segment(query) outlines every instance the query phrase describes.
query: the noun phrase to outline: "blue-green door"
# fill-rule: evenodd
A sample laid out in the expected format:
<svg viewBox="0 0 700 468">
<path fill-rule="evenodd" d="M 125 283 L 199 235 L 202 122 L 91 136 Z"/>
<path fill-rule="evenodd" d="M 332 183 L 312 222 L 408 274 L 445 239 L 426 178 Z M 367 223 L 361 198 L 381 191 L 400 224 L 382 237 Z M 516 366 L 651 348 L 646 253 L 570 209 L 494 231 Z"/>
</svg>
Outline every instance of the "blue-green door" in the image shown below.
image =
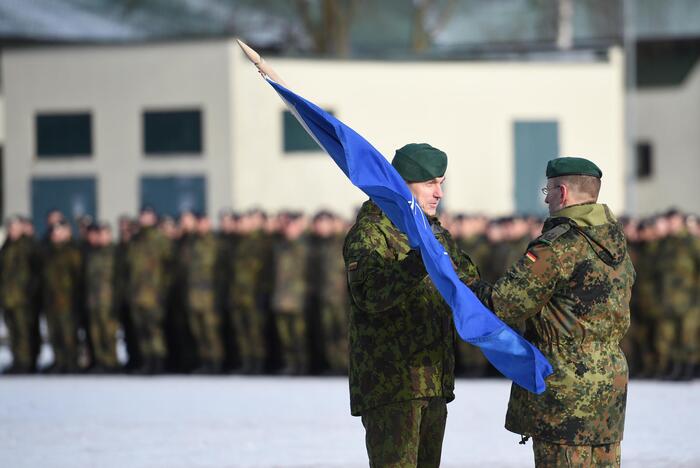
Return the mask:
<svg viewBox="0 0 700 468">
<path fill-rule="evenodd" d="M 546 185 L 545 169 L 548 160 L 559 157 L 558 121 L 515 121 L 514 126 L 515 188 L 514 192 L 516 213 L 520 214 L 533 215 L 546 215 L 547 207 L 540 189 Z"/>
<path fill-rule="evenodd" d="M 45 178 L 37 177 L 32 179 L 31 186 L 31 199 L 32 215 L 38 234 L 43 234 L 46 228 L 45 221 L 46 214 L 51 210 L 59 209 L 75 228 L 75 219 L 85 214 L 97 218 L 96 199 L 96 181 L 93 177 L 77 178 Z"/>
<path fill-rule="evenodd" d="M 206 214 L 206 179 L 202 176 L 178 176 L 152 177 L 141 178 L 141 205 L 151 205 L 159 215 L 177 216 L 182 212 L 187 210 Z"/>
</svg>

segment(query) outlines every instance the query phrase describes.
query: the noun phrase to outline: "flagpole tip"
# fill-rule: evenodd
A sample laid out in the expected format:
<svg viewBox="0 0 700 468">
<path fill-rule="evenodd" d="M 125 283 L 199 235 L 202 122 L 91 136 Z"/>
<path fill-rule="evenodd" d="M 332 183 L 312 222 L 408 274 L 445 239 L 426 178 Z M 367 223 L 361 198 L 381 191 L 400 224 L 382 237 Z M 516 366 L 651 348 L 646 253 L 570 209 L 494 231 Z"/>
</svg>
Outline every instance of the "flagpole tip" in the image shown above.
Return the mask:
<svg viewBox="0 0 700 468">
<path fill-rule="evenodd" d="M 238 44 L 248 58 L 252 63 L 257 65 L 261 62 L 261 58 L 259 54 L 253 49 L 241 40 L 236 38 Z"/>
</svg>

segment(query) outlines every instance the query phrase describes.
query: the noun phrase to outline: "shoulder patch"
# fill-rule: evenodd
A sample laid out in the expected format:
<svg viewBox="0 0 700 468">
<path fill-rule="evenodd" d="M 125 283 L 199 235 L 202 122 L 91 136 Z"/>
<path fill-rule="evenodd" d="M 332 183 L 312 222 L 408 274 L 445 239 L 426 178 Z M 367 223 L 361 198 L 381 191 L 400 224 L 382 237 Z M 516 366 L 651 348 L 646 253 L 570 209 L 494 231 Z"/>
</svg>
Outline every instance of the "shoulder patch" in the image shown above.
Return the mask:
<svg viewBox="0 0 700 468">
<path fill-rule="evenodd" d="M 567 223 L 563 223 L 556 226 L 543 234 L 531 242 L 530 245 L 534 245 L 540 243 L 550 245 L 560 237 L 571 229 L 571 225 Z"/>
</svg>

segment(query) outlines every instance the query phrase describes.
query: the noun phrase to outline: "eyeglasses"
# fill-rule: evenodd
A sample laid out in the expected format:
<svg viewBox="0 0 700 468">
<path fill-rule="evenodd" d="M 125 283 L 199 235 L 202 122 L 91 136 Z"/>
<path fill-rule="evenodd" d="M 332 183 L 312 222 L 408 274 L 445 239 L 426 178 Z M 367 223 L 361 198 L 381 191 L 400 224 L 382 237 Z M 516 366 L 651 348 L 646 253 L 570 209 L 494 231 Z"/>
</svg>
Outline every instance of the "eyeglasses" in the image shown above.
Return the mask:
<svg viewBox="0 0 700 468">
<path fill-rule="evenodd" d="M 561 185 L 558 185 L 551 188 L 545 187 L 541 188 L 541 191 L 546 197 L 550 191 L 555 189 L 561 187 Z"/>
</svg>

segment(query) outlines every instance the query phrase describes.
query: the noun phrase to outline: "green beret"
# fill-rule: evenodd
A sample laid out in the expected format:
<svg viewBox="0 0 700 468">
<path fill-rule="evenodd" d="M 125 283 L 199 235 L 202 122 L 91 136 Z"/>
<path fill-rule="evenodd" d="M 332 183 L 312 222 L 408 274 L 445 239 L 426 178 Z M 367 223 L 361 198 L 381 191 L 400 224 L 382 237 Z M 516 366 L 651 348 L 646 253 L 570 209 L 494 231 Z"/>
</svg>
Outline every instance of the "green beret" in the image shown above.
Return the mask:
<svg viewBox="0 0 700 468">
<path fill-rule="evenodd" d="M 392 161 L 393 166 L 406 182 L 420 182 L 436 178 L 441 177 L 445 174 L 447 166 L 447 157 L 444 152 L 425 143 L 412 144 L 408 144 L 397 150 Z"/>
<path fill-rule="evenodd" d="M 575 157 L 561 157 L 549 161 L 546 170 L 546 177 L 550 178 L 568 175 L 583 175 L 601 178 L 602 176 L 602 172 L 596 164 L 587 159 Z"/>
</svg>

